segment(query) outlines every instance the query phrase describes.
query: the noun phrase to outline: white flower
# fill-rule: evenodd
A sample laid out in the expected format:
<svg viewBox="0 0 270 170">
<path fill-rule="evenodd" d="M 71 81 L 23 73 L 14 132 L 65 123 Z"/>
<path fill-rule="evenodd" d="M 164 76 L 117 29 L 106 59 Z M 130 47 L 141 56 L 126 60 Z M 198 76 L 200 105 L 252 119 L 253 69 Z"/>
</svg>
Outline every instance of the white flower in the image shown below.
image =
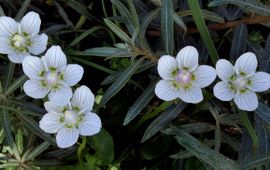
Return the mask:
<svg viewBox="0 0 270 170">
<path fill-rule="evenodd" d="M 61 104 L 62 103 L 66 103 L 72 96 L 72 90 L 70 86 L 74 86 L 76 84 L 81 80 L 83 73 L 83 69 L 80 65 L 76 64 L 67 64 L 67 60 L 65 55 L 59 46 L 51 46 L 42 58 L 35 57 L 29 56 L 24 59 L 22 64 L 24 73 L 31 79 L 24 82 L 23 89 L 27 95 L 33 98 L 40 99 L 45 97 L 49 93 L 48 98 L 53 102 Z"/>
<path fill-rule="evenodd" d="M 44 104 L 45 108 L 48 112 L 42 118 L 39 123 L 40 128 L 47 133 L 53 134 L 56 133 L 56 140 L 58 147 L 62 148 L 66 148 L 71 146 L 77 142 L 79 135 L 86 136 L 90 136 L 96 134 L 100 131 L 101 127 L 101 121 L 98 115 L 91 112 L 93 107 L 94 101 L 94 96 L 90 89 L 85 86 L 81 86 L 75 90 L 72 100 L 65 105 L 61 106 L 57 105 L 53 102 L 49 101 Z"/>
<path fill-rule="evenodd" d="M 37 55 L 45 51 L 47 46 L 48 36 L 44 34 L 39 35 L 40 28 L 41 22 L 40 18 L 38 14 L 34 12 L 28 12 L 22 19 L 19 24 L 13 19 L 9 17 L 3 16 L 0 17 L 0 53 L 7 54 L 10 61 L 14 63 L 22 63 L 23 59 L 31 54 Z"/>
<path fill-rule="evenodd" d="M 161 99 L 166 101 L 170 101 L 179 98 L 188 103 L 197 103 L 203 100 L 203 96 L 201 88 L 203 88 L 211 84 L 215 80 L 216 76 L 215 69 L 209 66 L 205 65 L 198 66 L 198 54 L 197 49 L 191 46 L 187 46 L 182 49 L 178 52 L 176 59 L 168 55 L 162 56 L 158 62 L 158 72 L 162 79 L 157 84 L 155 90 L 156 95 Z"/>
<path fill-rule="evenodd" d="M 219 99 L 223 101 L 229 101 L 233 99 L 239 109 L 249 111 L 255 110 L 258 106 L 258 100 L 257 96 L 255 92 L 260 92 L 265 91 L 270 88 L 270 74 L 263 72 L 255 72 L 258 64 L 256 56 L 252 52 L 248 52 L 241 55 L 237 60 L 234 67 L 228 60 L 221 59 L 217 62 L 216 67 L 217 75 L 222 81 L 217 83 L 214 87 L 214 95 Z"/>
</svg>

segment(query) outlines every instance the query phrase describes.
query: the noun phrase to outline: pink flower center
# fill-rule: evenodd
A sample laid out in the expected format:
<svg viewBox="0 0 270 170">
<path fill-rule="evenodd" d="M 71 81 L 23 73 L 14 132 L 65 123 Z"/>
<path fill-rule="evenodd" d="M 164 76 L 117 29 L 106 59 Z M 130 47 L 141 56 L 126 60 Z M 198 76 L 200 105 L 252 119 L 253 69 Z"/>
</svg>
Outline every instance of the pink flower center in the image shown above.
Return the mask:
<svg viewBox="0 0 270 170">
<path fill-rule="evenodd" d="M 175 78 L 177 83 L 185 85 L 190 84 L 192 80 L 192 75 L 189 71 L 185 70 L 179 70 L 176 76 L 176 78 Z"/>
</svg>

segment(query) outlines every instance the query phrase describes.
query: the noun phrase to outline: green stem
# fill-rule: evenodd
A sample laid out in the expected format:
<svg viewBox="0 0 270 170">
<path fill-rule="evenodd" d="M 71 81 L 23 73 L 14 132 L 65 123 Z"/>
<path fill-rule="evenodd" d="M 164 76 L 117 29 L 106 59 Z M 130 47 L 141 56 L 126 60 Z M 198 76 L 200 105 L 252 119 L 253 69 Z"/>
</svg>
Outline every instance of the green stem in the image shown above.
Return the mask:
<svg viewBox="0 0 270 170">
<path fill-rule="evenodd" d="M 77 153 L 78 161 L 79 159 L 80 169 L 83 170 L 84 168 L 82 158 L 82 151 L 83 151 L 85 147 L 87 142 L 87 138 L 85 136 L 82 138 L 82 142 L 79 147 Z"/>
<path fill-rule="evenodd" d="M 244 125 L 248 131 L 249 134 L 253 142 L 253 148 L 256 149 L 258 148 L 258 138 L 254 130 L 248 117 L 246 112 L 242 111 L 243 110 L 238 110 L 239 114 L 241 119 L 244 124 Z"/>
</svg>

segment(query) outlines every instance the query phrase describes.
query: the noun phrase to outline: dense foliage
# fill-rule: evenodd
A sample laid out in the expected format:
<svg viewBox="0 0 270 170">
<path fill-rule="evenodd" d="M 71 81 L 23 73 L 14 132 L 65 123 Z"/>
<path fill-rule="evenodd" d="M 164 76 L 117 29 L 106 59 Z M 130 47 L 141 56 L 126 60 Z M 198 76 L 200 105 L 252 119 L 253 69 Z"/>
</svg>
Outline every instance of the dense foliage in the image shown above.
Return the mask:
<svg viewBox="0 0 270 170">
<path fill-rule="evenodd" d="M 183 169 L 187 170 L 200 169 L 222 169 L 226 170 L 243 169 L 269 169 L 270 163 L 270 125 L 269 90 L 258 94 L 259 104 L 258 108 L 253 112 L 240 110 L 233 101 L 222 101 L 216 98 L 213 93 L 213 86 L 221 80 L 216 79 L 214 83 L 203 89 L 203 101 L 196 104 L 186 103 L 178 98 L 172 101 L 163 101 L 156 96 L 155 89 L 157 82 L 161 79 L 157 69 L 157 64 L 161 56 L 166 55 L 176 56 L 181 49 L 186 46 L 195 46 L 199 53 L 199 64 L 215 67 L 218 59 L 227 59 L 233 64 L 243 53 L 252 52 L 256 55 L 258 62 L 257 71 L 270 72 L 270 11 L 269 0 L 211 0 L 207 1 L 195 0 L 72 0 L 2 0 L 0 4 L 0 16 L 9 16 L 19 22 L 28 11 L 34 11 L 40 15 L 41 21 L 41 32 L 48 35 L 48 48 L 55 45 L 59 45 L 67 57 L 68 62 L 80 64 L 85 70 L 81 81 L 73 87 L 73 91 L 81 85 L 87 85 L 95 95 L 95 103 L 92 111 L 101 118 L 102 128 L 100 132 L 93 136 L 86 136 L 80 137 L 76 144 L 66 149 L 62 149 L 57 146 L 55 135 L 46 133 L 39 127 L 39 122 L 46 112 L 44 105 L 48 98 L 34 99 L 25 94 L 23 85 L 27 79 L 23 71 L 22 65 L 11 62 L 5 54 L 0 55 L 0 168 L 11 169 L 108 169 L 112 170 L 123 169 Z"/>
</svg>

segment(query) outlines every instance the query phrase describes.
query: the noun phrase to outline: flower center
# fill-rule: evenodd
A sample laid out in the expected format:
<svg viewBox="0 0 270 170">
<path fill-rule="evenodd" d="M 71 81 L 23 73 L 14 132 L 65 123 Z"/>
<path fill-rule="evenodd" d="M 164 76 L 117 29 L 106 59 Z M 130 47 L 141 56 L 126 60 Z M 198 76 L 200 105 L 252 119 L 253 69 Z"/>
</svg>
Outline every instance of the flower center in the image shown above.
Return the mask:
<svg viewBox="0 0 270 170">
<path fill-rule="evenodd" d="M 179 70 L 175 78 L 177 83 L 181 84 L 186 85 L 190 84 L 192 80 L 192 75 L 189 71 L 185 70 Z"/>
<path fill-rule="evenodd" d="M 21 52 L 25 52 L 27 51 L 27 47 L 31 45 L 31 41 L 27 33 L 24 33 L 22 34 L 17 33 L 15 34 L 11 37 L 11 44 L 13 48 L 17 51 Z"/>
<path fill-rule="evenodd" d="M 48 84 L 53 85 L 57 83 L 59 79 L 59 74 L 56 72 L 52 72 L 48 71 L 46 74 L 45 79 Z"/>
<path fill-rule="evenodd" d="M 78 114 L 75 112 L 71 110 L 68 110 L 64 112 L 64 116 L 67 123 L 73 125 L 77 123 Z"/>
<path fill-rule="evenodd" d="M 240 90 L 243 89 L 245 89 L 247 85 L 248 80 L 247 79 L 246 77 L 240 76 L 238 77 L 237 77 L 235 81 L 233 83 L 236 88 Z"/>
<path fill-rule="evenodd" d="M 80 123 L 80 122 L 84 121 L 84 114 L 82 113 L 77 112 L 74 110 L 68 110 L 64 111 L 64 117 L 63 115 L 62 120 L 59 120 L 64 123 L 65 123 L 65 127 L 68 128 L 78 128 Z"/>
</svg>

